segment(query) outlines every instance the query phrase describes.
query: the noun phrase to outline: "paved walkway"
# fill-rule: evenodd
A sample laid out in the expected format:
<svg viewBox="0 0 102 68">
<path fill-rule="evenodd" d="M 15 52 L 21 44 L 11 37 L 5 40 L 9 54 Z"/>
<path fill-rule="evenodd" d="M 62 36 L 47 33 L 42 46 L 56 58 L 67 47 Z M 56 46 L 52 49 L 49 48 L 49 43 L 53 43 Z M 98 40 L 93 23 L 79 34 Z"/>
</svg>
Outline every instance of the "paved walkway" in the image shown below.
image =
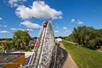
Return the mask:
<svg viewBox="0 0 102 68">
<path fill-rule="evenodd" d="M 62 68 L 78 68 L 78 67 L 74 61 L 73 60 L 69 53 L 68 54 L 66 61 L 64 63 Z M 60 47 L 64 49 L 65 49 L 62 43 L 61 43 Z"/>
</svg>

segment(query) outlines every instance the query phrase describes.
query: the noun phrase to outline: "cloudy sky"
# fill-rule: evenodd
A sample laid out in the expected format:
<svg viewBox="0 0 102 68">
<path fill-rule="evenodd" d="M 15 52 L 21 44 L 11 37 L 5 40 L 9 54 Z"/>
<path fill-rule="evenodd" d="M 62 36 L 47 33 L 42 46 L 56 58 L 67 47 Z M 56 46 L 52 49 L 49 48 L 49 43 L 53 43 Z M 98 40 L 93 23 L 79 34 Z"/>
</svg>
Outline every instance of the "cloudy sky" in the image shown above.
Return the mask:
<svg viewBox="0 0 102 68">
<path fill-rule="evenodd" d="M 57 36 L 65 36 L 69 35 L 72 31 L 74 27 L 76 27 L 80 25 L 86 25 L 91 26 L 97 28 L 97 29 L 102 28 L 102 1 L 100 0 L 43 0 L 39 2 L 35 0 L 0 0 L 0 38 L 11 37 L 12 37 L 12 33 L 16 31 L 17 30 L 28 30 L 30 34 L 32 37 L 37 36 L 39 36 L 39 31 L 43 22 L 47 19 L 51 19 L 52 21 L 53 29 L 56 37 Z"/>
</svg>

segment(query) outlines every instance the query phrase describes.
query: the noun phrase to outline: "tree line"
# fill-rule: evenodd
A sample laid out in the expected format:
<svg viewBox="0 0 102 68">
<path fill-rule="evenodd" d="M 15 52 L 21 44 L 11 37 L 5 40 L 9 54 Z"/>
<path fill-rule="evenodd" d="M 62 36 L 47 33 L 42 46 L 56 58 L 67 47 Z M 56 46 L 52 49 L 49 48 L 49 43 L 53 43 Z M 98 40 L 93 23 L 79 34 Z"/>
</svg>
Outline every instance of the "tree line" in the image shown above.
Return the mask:
<svg viewBox="0 0 102 68">
<path fill-rule="evenodd" d="M 20 30 L 18 30 L 13 33 L 13 38 L 9 39 L 2 39 L 0 42 L 0 50 L 12 50 L 10 49 L 19 50 L 28 50 L 29 49 L 28 44 L 29 46 L 29 40 L 30 42 L 31 38 L 28 32 L 26 31 Z"/>
<path fill-rule="evenodd" d="M 102 47 L 102 29 L 96 29 L 92 27 L 84 26 L 79 26 L 75 28 L 74 28 L 73 32 L 66 38 L 71 41 L 72 41 L 81 45 L 82 46 L 87 47 L 93 49 L 97 49 L 101 47 Z"/>
<path fill-rule="evenodd" d="M 27 45 L 28 47 L 29 42 L 31 38 L 28 32 L 26 31 L 19 30 L 13 33 L 14 35 L 13 36 L 13 40 L 12 40 L 15 46 L 15 48 L 19 49 L 17 50 L 23 49 L 24 50 Z"/>
</svg>

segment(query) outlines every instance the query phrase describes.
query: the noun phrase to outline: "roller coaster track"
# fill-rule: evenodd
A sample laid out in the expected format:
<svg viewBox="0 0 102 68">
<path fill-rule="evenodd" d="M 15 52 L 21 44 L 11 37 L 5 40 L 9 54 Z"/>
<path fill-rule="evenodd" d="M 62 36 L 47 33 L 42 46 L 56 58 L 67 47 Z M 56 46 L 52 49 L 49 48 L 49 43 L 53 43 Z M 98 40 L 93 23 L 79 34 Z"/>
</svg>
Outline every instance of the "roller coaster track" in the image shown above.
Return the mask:
<svg viewBox="0 0 102 68">
<path fill-rule="evenodd" d="M 40 36 L 39 39 L 37 39 L 35 46 L 33 50 L 34 53 L 33 54 L 30 58 L 30 60 L 29 60 L 27 65 L 22 66 L 22 68 L 49 68 L 51 63 L 52 58 L 53 54 L 56 59 L 56 54 L 55 54 L 57 50 L 56 48 L 58 47 L 55 46 L 54 35 L 51 24 L 48 20 L 45 28 L 44 25 L 40 32 Z M 54 66 L 53 64 L 53 68 L 56 68 Z M 56 60 L 55 61 L 56 63 Z"/>
</svg>

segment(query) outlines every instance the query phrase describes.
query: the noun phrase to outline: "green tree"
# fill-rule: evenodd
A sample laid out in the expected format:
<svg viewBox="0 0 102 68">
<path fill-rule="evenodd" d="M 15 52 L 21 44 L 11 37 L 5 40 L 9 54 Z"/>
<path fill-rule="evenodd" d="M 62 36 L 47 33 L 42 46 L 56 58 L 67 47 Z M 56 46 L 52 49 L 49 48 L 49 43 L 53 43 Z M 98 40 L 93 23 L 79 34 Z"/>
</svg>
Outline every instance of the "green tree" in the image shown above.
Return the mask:
<svg viewBox="0 0 102 68">
<path fill-rule="evenodd" d="M 15 45 L 17 48 L 18 49 L 24 49 L 25 47 L 26 46 L 27 46 L 30 40 L 30 36 L 27 31 L 17 30 L 19 31 L 14 32 L 13 39 L 13 41 Z"/>
<path fill-rule="evenodd" d="M 102 29 L 96 29 L 92 27 L 82 26 L 78 26 L 76 29 L 75 27 L 71 35 L 69 35 L 69 39 L 72 40 L 72 41 L 77 43 L 83 46 L 94 49 L 100 48 L 102 45 Z"/>
</svg>

